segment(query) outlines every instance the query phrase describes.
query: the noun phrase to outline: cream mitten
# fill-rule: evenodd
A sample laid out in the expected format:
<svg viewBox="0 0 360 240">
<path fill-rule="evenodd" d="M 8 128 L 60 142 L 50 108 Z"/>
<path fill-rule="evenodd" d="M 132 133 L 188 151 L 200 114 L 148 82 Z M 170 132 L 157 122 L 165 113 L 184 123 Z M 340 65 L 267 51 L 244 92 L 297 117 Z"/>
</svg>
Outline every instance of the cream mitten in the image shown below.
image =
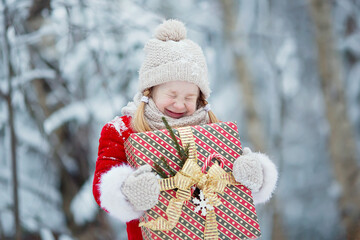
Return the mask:
<svg viewBox="0 0 360 240">
<path fill-rule="evenodd" d="M 158 201 L 158 197 L 160 193 L 160 187 L 158 182 L 158 178 L 151 172 L 151 168 L 148 164 L 140 167 L 127 178 L 122 186 L 121 190 L 128 200 L 133 206 L 135 210 L 140 211 L 145 211 L 155 206 Z"/>
<path fill-rule="evenodd" d="M 244 185 L 254 192 L 258 192 L 262 186 L 264 178 L 263 173 L 263 169 L 261 164 L 259 160 L 259 156 L 256 156 L 261 153 L 254 153 L 248 148 L 244 148 L 243 153 L 234 163 L 233 168 L 233 175 L 236 181 Z"/>
</svg>

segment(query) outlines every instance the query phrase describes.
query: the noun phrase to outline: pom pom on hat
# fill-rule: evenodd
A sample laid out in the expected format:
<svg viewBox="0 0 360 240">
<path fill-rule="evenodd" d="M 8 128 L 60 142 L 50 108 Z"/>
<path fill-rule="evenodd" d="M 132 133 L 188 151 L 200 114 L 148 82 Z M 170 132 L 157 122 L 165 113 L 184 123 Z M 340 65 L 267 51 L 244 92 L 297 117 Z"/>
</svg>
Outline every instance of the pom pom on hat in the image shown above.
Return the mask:
<svg viewBox="0 0 360 240">
<path fill-rule="evenodd" d="M 157 28 L 155 33 L 155 37 L 160 40 L 165 41 L 171 40 L 175 41 L 179 41 L 185 39 L 186 37 L 186 30 L 185 25 L 181 22 L 177 20 L 170 19 L 170 20 L 165 21 L 160 25 Z"/>
</svg>

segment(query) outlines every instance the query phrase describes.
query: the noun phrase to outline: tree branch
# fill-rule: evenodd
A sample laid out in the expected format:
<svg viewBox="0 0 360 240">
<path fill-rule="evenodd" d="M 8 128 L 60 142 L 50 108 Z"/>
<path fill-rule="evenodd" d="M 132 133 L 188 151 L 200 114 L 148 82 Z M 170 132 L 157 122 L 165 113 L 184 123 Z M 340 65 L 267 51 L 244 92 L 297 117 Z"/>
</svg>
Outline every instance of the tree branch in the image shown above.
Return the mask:
<svg viewBox="0 0 360 240">
<path fill-rule="evenodd" d="M 21 230 L 19 214 L 18 187 L 17 169 L 16 144 L 15 124 L 14 115 L 14 110 L 12 104 L 12 90 L 11 81 L 13 72 L 11 71 L 10 52 L 10 45 L 7 37 L 7 33 L 9 24 L 9 20 L 8 7 L 5 0 L 2 0 L 3 10 L 3 22 L 2 46 L 4 62 L 4 74 L 8 84 L 7 102 L 8 110 L 8 120 L 10 131 L 10 147 L 12 167 L 13 187 L 14 209 L 15 231 L 15 240 L 21 240 Z"/>
</svg>

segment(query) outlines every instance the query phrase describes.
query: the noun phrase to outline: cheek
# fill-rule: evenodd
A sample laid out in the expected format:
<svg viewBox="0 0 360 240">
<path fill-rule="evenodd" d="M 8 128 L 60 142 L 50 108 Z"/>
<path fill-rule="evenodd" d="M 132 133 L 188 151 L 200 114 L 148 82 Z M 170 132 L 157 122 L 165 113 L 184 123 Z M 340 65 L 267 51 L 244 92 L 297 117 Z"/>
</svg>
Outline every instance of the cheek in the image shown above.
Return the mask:
<svg viewBox="0 0 360 240">
<path fill-rule="evenodd" d="M 170 99 L 166 97 L 161 97 L 159 98 L 155 98 L 154 101 L 159 110 L 163 112 L 166 107 L 172 104 L 171 99 Z"/>
<path fill-rule="evenodd" d="M 195 101 L 196 102 L 192 102 L 187 105 L 188 111 L 190 114 L 189 115 L 193 114 L 196 110 L 197 102 Z"/>
</svg>

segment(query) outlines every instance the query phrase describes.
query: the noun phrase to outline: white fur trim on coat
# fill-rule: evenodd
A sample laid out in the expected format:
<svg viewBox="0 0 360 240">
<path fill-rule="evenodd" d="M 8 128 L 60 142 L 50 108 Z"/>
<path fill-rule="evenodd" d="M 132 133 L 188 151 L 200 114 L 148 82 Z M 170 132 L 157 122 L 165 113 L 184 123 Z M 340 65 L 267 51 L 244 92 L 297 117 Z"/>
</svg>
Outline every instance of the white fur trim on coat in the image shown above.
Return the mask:
<svg viewBox="0 0 360 240">
<path fill-rule="evenodd" d="M 123 183 L 129 175 L 136 170 L 127 165 L 121 165 L 112 168 L 107 172 L 102 175 L 100 185 L 99 183 L 100 194 L 100 198 L 101 206 L 108 211 L 110 215 L 124 222 L 130 221 L 134 219 L 138 219 L 144 212 L 142 211 L 136 211 L 132 206 L 127 200 L 125 196 L 121 191 L 121 187 Z"/>
<path fill-rule="evenodd" d="M 254 157 L 258 158 L 259 162 L 260 162 L 263 169 L 263 183 L 261 187 L 258 192 L 255 192 L 251 195 L 253 195 L 254 204 L 264 203 L 270 199 L 276 187 L 277 180 L 278 178 L 278 173 L 275 164 L 271 161 L 267 155 L 260 153 L 249 153 L 255 156 Z"/>
</svg>

